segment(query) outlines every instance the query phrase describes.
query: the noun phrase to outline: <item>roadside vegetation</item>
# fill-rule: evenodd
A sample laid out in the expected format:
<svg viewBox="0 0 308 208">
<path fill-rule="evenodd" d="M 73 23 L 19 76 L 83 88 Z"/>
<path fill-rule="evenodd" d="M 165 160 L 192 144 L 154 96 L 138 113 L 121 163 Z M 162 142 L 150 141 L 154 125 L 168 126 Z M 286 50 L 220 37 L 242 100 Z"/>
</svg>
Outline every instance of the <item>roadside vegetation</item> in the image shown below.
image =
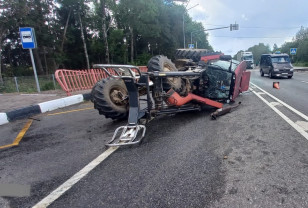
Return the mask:
<svg viewBox="0 0 308 208">
<path fill-rule="evenodd" d="M 52 74 L 57 68 L 76 69 L 91 68 L 92 64 L 99 63 L 128 64 L 145 65 L 152 55 L 163 54 L 172 58 L 177 48 L 183 48 L 183 17 L 184 19 L 187 44 L 190 40 L 190 33 L 195 31 L 193 43 L 198 42 L 198 48 L 212 49 L 207 40 L 207 35 L 202 24 L 192 20 L 184 6 L 176 4 L 169 0 L 68 0 L 6 0 L 0 2 L 0 45 L 2 50 L 0 56 L 0 85 L 3 81 L 2 77 L 25 76 L 33 75 L 29 50 L 22 49 L 19 34 L 19 27 L 33 27 L 35 30 L 38 48 L 33 51 L 37 69 L 39 75 Z"/>
</svg>

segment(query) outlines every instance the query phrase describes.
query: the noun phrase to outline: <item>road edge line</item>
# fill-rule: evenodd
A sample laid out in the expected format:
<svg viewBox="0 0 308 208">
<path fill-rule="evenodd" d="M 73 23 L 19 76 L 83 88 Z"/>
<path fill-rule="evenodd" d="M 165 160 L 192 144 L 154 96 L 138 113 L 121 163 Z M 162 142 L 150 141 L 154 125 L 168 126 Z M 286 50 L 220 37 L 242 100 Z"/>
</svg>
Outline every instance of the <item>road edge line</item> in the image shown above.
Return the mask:
<svg viewBox="0 0 308 208">
<path fill-rule="evenodd" d="M 267 100 L 257 93 L 251 88 L 249 89 L 266 104 L 273 110 L 281 117 L 290 125 L 298 132 L 307 140 L 308 140 L 308 133 L 306 132 L 298 125 L 290 119 L 280 111 L 269 103 Z"/>
<path fill-rule="evenodd" d="M 43 208 L 47 207 L 56 200 L 74 185 L 84 177 L 97 166 L 109 156 L 119 148 L 119 146 L 115 147 L 111 147 L 109 148 L 96 158 L 78 172 L 53 191 L 43 199 L 31 208 Z"/>
<path fill-rule="evenodd" d="M 263 92 L 267 94 L 269 96 L 274 99 L 278 102 L 285 106 L 286 107 L 290 110 L 292 111 L 301 117 L 308 121 L 308 116 L 307 116 L 294 108 L 287 104 L 271 94 L 261 88 L 255 84 L 251 82 L 249 82 Z"/>
</svg>

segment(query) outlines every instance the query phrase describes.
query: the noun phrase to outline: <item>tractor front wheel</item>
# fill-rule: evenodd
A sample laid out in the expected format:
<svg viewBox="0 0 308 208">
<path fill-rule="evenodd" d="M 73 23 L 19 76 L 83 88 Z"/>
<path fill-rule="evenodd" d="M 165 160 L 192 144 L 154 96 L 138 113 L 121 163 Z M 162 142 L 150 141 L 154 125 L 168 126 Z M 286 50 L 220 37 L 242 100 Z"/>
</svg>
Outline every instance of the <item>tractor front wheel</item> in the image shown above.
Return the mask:
<svg viewBox="0 0 308 208">
<path fill-rule="evenodd" d="M 125 119 L 128 115 L 128 94 L 127 89 L 123 80 L 110 77 L 100 81 L 96 83 L 91 92 L 92 96 L 92 101 L 94 104 L 94 108 L 98 110 L 100 114 L 105 115 L 106 118 L 117 119 Z"/>
<path fill-rule="evenodd" d="M 159 56 L 155 56 L 150 59 L 147 66 L 148 68 L 148 72 L 161 72 L 178 71 L 174 64 L 171 60 L 166 57 L 167 56 L 157 55 Z M 177 77 L 170 77 L 163 80 L 163 86 L 164 90 L 168 90 L 172 87 L 175 89 L 180 89 L 181 87 L 181 78 Z"/>
</svg>

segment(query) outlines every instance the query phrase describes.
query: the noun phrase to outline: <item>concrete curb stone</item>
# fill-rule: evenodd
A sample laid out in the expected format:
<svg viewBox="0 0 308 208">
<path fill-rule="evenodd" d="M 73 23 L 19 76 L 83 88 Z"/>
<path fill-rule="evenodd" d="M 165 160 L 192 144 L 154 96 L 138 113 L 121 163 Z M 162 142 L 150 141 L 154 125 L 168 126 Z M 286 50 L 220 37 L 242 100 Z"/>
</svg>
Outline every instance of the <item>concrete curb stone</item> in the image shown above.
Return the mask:
<svg viewBox="0 0 308 208">
<path fill-rule="evenodd" d="M 67 97 L 53 100 L 41 103 L 34 105 L 28 106 L 18 109 L 7 112 L 0 112 L 0 125 L 2 125 L 16 120 L 25 118 L 42 113 L 43 113 L 61 108 L 69 106 L 83 102 L 91 99 L 91 93 L 86 93 L 84 94 L 80 94 Z"/>
</svg>

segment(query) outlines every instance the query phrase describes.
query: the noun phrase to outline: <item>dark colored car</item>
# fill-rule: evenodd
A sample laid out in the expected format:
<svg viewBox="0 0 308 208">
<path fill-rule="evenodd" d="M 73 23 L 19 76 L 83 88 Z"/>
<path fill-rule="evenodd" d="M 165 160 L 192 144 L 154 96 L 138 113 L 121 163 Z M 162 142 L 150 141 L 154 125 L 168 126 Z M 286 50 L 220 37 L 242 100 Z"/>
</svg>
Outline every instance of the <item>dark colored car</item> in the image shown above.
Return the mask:
<svg viewBox="0 0 308 208">
<path fill-rule="evenodd" d="M 264 74 L 268 74 L 269 78 L 286 76 L 284 77 L 292 78 L 293 74 L 293 67 L 290 61 L 288 54 L 264 54 L 261 56 L 260 67 L 260 72 L 261 76 L 264 76 Z"/>
</svg>

